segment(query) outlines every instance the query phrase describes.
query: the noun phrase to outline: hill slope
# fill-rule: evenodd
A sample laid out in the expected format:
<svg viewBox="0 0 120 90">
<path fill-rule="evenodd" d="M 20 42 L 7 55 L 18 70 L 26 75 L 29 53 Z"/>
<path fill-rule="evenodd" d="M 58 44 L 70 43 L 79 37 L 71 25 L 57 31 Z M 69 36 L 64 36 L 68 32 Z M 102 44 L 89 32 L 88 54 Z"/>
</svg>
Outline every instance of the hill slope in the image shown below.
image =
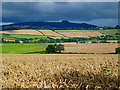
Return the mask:
<svg viewBox="0 0 120 90">
<path fill-rule="evenodd" d="M 72 23 L 66 20 L 61 21 L 63 22 L 27 22 L 19 23 L 8 25 L 3 25 L 2 28 L 4 30 L 9 30 L 24 29 L 49 29 L 53 30 L 60 29 L 96 29 L 97 27 L 98 26 L 84 23 Z"/>
</svg>

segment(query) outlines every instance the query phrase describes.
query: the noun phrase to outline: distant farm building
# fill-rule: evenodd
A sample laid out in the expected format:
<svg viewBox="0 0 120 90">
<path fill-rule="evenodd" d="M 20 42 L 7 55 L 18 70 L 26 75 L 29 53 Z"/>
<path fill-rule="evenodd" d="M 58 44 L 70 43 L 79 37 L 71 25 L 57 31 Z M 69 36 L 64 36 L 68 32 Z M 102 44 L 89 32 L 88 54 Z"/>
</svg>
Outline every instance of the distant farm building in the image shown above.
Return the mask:
<svg viewBox="0 0 120 90">
<path fill-rule="evenodd" d="M 103 30 L 103 28 L 99 28 L 99 30 Z"/>
<path fill-rule="evenodd" d="M 19 41 L 19 43 L 25 43 L 23 41 Z"/>
<path fill-rule="evenodd" d="M 100 43 L 100 41 L 87 41 L 84 43 Z"/>
<path fill-rule="evenodd" d="M 87 41 L 84 43 L 92 43 L 92 41 Z"/>
</svg>

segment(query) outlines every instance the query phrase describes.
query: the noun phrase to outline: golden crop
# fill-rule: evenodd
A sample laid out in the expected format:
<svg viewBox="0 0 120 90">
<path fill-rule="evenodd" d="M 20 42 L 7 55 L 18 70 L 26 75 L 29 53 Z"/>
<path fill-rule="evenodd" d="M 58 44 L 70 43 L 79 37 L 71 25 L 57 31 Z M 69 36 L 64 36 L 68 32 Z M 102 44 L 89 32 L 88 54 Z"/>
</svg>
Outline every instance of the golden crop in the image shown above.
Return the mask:
<svg viewBox="0 0 120 90">
<path fill-rule="evenodd" d="M 3 63 L 4 67 L 2 71 L 3 75 L 2 82 L 2 87 L 5 88 L 77 88 L 89 90 L 92 90 L 96 88 L 103 88 L 103 90 L 111 90 L 112 87 L 113 88 L 117 88 L 118 84 L 118 55 L 114 54 L 4 54 L 3 57 Z M 110 89 L 106 89 L 106 88 L 110 88 Z"/>
<path fill-rule="evenodd" d="M 51 30 L 38 30 L 41 32 L 45 35 L 50 36 L 62 36 L 62 35 L 55 32 Z"/>
<path fill-rule="evenodd" d="M 64 53 L 65 52 L 71 52 L 84 53 L 115 53 L 115 48 L 119 47 L 118 46 L 118 44 L 116 43 L 91 43 L 93 44 L 89 43 L 91 44 L 87 43 L 78 43 L 80 44 L 72 43 L 61 43 L 66 46 L 65 47 Z"/>
<path fill-rule="evenodd" d="M 68 37 L 92 37 L 101 36 L 102 34 L 101 33 L 96 31 L 92 32 L 86 32 L 82 31 L 84 32 L 80 31 L 82 32 L 61 32 L 59 33 L 63 34 Z"/>
<path fill-rule="evenodd" d="M 5 31 L 0 31 L 0 34 L 4 34 L 2 33 L 9 34 L 23 34 L 36 35 L 42 35 L 42 33 L 41 33 L 36 30 L 9 30 Z"/>
</svg>

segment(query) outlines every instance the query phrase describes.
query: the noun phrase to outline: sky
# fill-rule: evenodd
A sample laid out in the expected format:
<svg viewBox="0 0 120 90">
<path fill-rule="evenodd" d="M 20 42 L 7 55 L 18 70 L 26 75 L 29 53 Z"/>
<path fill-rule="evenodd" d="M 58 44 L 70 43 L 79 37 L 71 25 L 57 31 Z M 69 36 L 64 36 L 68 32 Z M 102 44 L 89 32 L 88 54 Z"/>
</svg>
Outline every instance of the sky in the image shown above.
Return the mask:
<svg viewBox="0 0 120 90">
<path fill-rule="evenodd" d="M 8 24 L 12 23 L 25 22 L 48 21 L 55 21 L 55 22 L 63 20 L 67 20 L 71 22 L 82 23 L 87 23 L 96 25 L 101 26 L 116 26 L 118 23 L 118 3 L 116 2 L 2 2 L 2 21 L 5 25 L 6 23 Z"/>
</svg>

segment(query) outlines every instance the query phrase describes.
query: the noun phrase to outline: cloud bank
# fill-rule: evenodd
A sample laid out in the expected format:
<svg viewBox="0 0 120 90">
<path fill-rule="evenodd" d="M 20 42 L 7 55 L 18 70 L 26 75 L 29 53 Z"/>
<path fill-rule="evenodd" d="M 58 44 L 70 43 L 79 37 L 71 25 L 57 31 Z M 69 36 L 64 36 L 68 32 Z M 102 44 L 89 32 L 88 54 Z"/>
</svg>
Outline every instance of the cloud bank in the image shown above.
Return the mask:
<svg viewBox="0 0 120 90">
<path fill-rule="evenodd" d="M 117 24 L 118 12 L 118 3 L 114 2 L 3 2 L 2 13 L 3 18 L 3 22 L 20 22 L 37 21 L 57 21 L 65 19 L 70 21 L 83 22 L 87 22 L 91 23 L 96 21 L 96 24 L 98 24 L 102 25 L 102 19 L 104 23 L 105 26 L 105 22 L 106 20 L 106 24 L 114 25 Z M 99 21 L 101 22 L 98 22 Z"/>
<path fill-rule="evenodd" d="M 119 0 L 3 0 L 3 2 L 119 2 Z"/>
</svg>

